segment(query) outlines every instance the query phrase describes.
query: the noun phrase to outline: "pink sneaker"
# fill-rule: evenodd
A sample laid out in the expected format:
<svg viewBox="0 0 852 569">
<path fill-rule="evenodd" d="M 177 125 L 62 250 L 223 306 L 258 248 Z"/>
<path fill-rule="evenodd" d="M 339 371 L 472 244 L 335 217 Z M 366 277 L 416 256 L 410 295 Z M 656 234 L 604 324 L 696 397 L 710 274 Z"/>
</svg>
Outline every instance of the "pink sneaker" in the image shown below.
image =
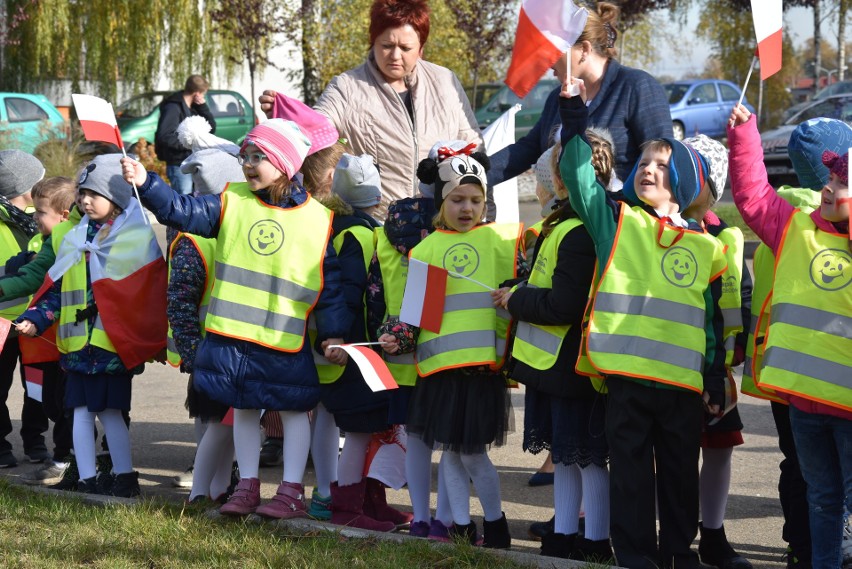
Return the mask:
<svg viewBox="0 0 852 569">
<path fill-rule="evenodd" d="M 223 515 L 242 516 L 254 513 L 260 502 L 260 482 L 258 478 L 244 478 L 239 481 L 235 488 L 233 493 L 226 503 L 219 510 Z"/>
<path fill-rule="evenodd" d="M 282 482 L 279 486 L 276 494 L 269 503 L 256 509 L 257 514 L 265 517 L 279 519 L 289 519 L 301 517 L 307 517 L 307 511 L 304 500 L 304 487 L 300 484 L 286 482 Z"/>
</svg>

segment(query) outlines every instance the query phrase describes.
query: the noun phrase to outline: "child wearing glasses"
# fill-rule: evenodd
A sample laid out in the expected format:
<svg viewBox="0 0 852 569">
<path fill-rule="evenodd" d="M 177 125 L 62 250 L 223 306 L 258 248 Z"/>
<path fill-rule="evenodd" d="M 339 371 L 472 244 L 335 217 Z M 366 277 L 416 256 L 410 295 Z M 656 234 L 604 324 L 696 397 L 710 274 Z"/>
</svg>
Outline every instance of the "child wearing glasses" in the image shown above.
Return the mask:
<svg viewBox="0 0 852 569">
<path fill-rule="evenodd" d="M 123 159 L 124 178 L 137 184 L 142 201 L 165 225 L 205 237 L 216 237 L 215 278 L 205 323 L 206 335 L 199 346 L 194 364 L 194 388 L 234 408 L 234 442 L 241 478 L 228 502 L 220 508 L 222 514 L 240 516 L 256 513 L 273 518 L 293 518 L 306 516 L 302 482 L 311 438 L 308 411 L 318 405 L 320 388 L 311 350 L 319 351 L 333 364 L 344 365 L 348 359 L 343 351 L 329 347 L 340 343 L 352 320 L 340 289 L 340 268 L 330 239 L 333 214 L 309 196 L 294 177 L 311 147 L 326 145 L 339 138 L 334 128 L 310 130 L 288 120 L 271 119 L 251 129 L 238 155 L 247 182 L 231 184 L 221 195 L 187 196 L 174 192 L 163 180 L 132 159 Z M 259 425 L 261 410 L 280 413 L 284 434 L 283 447 L 284 463 L 282 480 L 271 502 L 260 507 L 259 455 L 261 445 Z M 317 338 L 313 345 L 305 339 L 308 316 L 316 316 Z"/>
</svg>

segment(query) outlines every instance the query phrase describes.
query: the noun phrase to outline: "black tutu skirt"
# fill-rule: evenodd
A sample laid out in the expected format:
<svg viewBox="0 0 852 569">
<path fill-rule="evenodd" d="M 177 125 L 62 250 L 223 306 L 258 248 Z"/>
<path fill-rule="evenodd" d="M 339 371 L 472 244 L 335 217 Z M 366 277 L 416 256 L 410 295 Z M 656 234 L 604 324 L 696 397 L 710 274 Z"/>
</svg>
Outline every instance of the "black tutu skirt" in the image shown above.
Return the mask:
<svg viewBox="0 0 852 569">
<path fill-rule="evenodd" d="M 419 438 L 431 447 L 438 445 L 444 449 L 465 454 L 481 453 L 491 444 L 501 445 L 505 443 L 506 435 L 509 430 L 511 417 L 511 403 L 505 379 L 502 375 L 487 372 L 477 373 L 450 369 L 425 378 L 418 378 L 410 399 L 406 427 L 409 435 Z"/>
<path fill-rule="evenodd" d="M 131 407 L 131 374 L 114 375 L 110 374 L 102 374 L 86 375 L 73 372 L 68 372 L 66 376 L 65 397 L 65 407 L 73 409 L 80 407 L 86 407 L 88 411 L 96 413 L 109 409 L 116 409 L 124 411 L 129 411 Z"/>
<path fill-rule="evenodd" d="M 195 389 L 192 375 L 190 375 L 188 382 L 187 395 L 185 406 L 188 411 L 191 418 L 198 418 L 203 422 L 207 423 L 212 422 L 221 422 L 230 407 L 211 398 L 204 392 Z"/>
<path fill-rule="evenodd" d="M 523 444 L 524 450 L 536 454 L 544 450 L 550 450 L 554 464 L 578 464 L 581 468 L 592 464 L 605 467 L 608 461 L 608 446 L 605 434 L 606 400 L 604 395 L 600 395 L 591 400 L 587 399 L 566 397 L 556 397 L 527 386 L 525 396 L 524 433 Z"/>
</svg>

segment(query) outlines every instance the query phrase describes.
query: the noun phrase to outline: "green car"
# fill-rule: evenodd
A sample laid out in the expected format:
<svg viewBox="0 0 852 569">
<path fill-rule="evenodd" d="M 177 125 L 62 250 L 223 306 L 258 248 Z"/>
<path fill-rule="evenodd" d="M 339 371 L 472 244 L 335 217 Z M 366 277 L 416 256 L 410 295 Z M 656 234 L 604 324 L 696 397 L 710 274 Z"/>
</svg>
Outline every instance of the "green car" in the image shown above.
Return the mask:
<svg viewBox="0 0 852 569">
<path fill-rule="evenodd" d="M 20 93 L 0 92 L 0 149 L 18 149 L 31 154 L 39 144 L 53 138 L 64 139 L 66 134 L 66 123 L 64 118 L 56 108 L 44 95 Z"/>
<path fill-rule="evenodd" d="M 153 144 L 160 114 L 159 103 L 174 92 L 167 91 L 146 92 L 127 100 L 116 109 L 117 121 L 125 145 L 129 147 L 141 138 L 145 138 L 149 142 Z M 205 95 L 209 107 L 216 121 L 216 135 L 240 145 L 250 129 L 257 124 L 251 106 L 243 96 L 234 91 L 210 90 Z"/>
<path fill-rule="evenodd" d="M 506 111 L 519 101 L 522 105 L 522 109 L 515 115 L 515 137 L 516 141 L 527 134 L 539 120 L 547 98 L 554 89 L 559 86 L 559 82 L 555 78 L 550 77 L 540 80 L 526 96 L 521 100 L 505 85 L 486 103 L 475 111 L 475 115 L 480 127 L 484 129 L 496 120 Z"/>
</svg>

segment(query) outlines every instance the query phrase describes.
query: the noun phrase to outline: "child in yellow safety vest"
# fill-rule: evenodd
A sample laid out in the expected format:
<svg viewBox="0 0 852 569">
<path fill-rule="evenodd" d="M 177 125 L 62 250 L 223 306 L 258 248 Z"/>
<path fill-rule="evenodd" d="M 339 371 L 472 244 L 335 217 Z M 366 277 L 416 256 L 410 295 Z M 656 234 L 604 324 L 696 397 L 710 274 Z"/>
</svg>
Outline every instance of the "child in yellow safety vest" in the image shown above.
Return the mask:
<svg viewBox="0 0 852 569">
<path fill-rule="evenodd" d="M 562 145 L 558 143 L 542 155 L 550 175 L 544 181 L 555 188 L 556 208 L 544 221 L 541 236 L 537 241 L 529 280 L 503 293 L 502 304 L 518 322 L 509 372 L 511 378 L 526 384 L 523 450 L 537 453 L 543 449 L 550 449 L 554 466 L 554 511 L 553 530 L 542 536 L 542 555 L 577 560 L 612 563 L 612 553 L 609 540 L 609 498 L 608 449 L 604 432 L 606 401 L 587 377 L 575 371 L 580 350 L 584 315 L 592 285 L 596 258 L 593 241 L 571 206 L 567 190 L 559 177 L 558 160 Z M 585 134 L 593 149 L 592 161 L 598 179 L 607 187 L 613 176 L 614 148 L 607 131 L 591 128 Z M 578 536 L 581 504 L 585 507 L 584 535 Z"/>
<path fill-rule="evenodd" d="M 707 347 L 716 344 L 704 318 L 712 307 L 709 286 L 727 267 L 722 244 L 683 214 L 697 197 L 709 170 L 706 159 L 698 152 L 674 139 L 655 139 L 644 143 L 642 154 L 623 185 L 624 201 L 615 201 L 597 181 L 591 162 L 592 150 L 584 137 L 588 116 L 583 83 L 569 77 L 563 85 L 560 100 L 563 150 L 559 170 L 572 205 L 595 243 L 599 280 L 594 294 L 585 345 L 589 361 L 604 378 L 608 391 L 606 432 L 610 453 L 610 532 L 617 565 L 636 568 L 667 567 L 697 568 L 700 562 L 690 546 L 698 531 L 699 478 L 698 462 L 704 410 L 718 415 L 724 395 L 724 375 L 708 375 L 705 365 Z M 654 514 L 658 509 L 660 523 L 659 544 Z M 581 94 L 571 96 L 576 86 Z"/>
<path fill-rule="evenodd" d="M 438 150 L 438 160 L 424 159 L 418 167 L 418 176 L 423 183 L 435 185 L 436 230 L 411 250 L 409 258 L 446 268 L 449 272 L 442 322 L 439 332 L 413 327 L 403 322 L 388 322 L 379 338 L 388 354 L 397 354 L 404 343 L 407 352 L 413 348 L 409 339 L 416 336 L 415 356 L 418 376 L 411 398 L 406 425 L 410 439 L 419 439 L 428 449 L 437 444 L 444 449 L 444 478 L 453 520 L 449 533 L 479 544 L 476 524 L 471 521 L 468 500 L 468 486 L 472 479 L 484 511 L 484 547 L 508 548 L 511 542 L 506 519 L 501 507 L 499 476 L 486 451 L 487 445 L 503 443 L 510 411 L 505 379 L 499 372 L 505 359 L 510 317 L 502 308 L 494 308 L 499 302 L 484 287 L 499 287 L 503 282 L 517 277 L 519 263 L 523 267 L 521 226 L 517 224 L 484 224 L 487 156 L 447 148 Z"/>
<path fill-rule="evenodd" d="M 319 380 L 311 351 L 318 350 L 332 363 L 343 366 L 347 360 L 345 352 L 328 346 L 340 344 L 352 321 L 340 291 L 340 270 L 331 240 L 332 213 L 308 195 L 295 178 L 310 147 L 326 145 L 339 137 L 331 125 L 322 133 L 308 132 L 292 121 L 274 118 L 254 127 L 246 137 L 238 157 L 247 182 L 231 184 L 220 196 L 185 196 L 175 193 L 164 181 L 131 159 L 123 161 L 125 179 L 136 182 L 144 204 L 165 224 L 204 237 L 216 237 L 215 278 L 205 322 L 206 334 L 199 346 L 193 366 L 194 387 L 218 402 L 234 407 L 234 443 L 241 478 L 229 500 L 220 510 L 222 514 L 240 516 L 253 513 L 279 519 L 307 516 L 302 481 L 310 446 L 309 412 L 319 401 Z M 259 457 L 261 444 L 259 427 L 261 410 L 280 413 L 283 427 L 283 478 L 272 501 L 260 507 Z M 312 314 L 317 320 L 318 336 L 312 346 L 307 337 L 307 320 Z"/>
<path fill-rule="evenodd" d="M 844 506 L 852 510 L 852 396 L 852 317 L 852 241 L 849 230 L 848 148 L 838 154 L 826 150 L 822 155 L 822 162 L 829 170 L 828 182 L 822 187 L 820 208 L 809 215 L 795 208 L 777 194 L 768 182 L 755 118 L 741 104 L 732 111 L 728 128 L 731 183 L 735 202 L 745 221 L 776 256 L 775 277 L 772 290 L 769 327 L 766 334 L 758 387 L 771 389 L 790 403 L 789 418 L 801 470 L 807 485 L 813 568 L 840 567 Z"/>
</svg>

